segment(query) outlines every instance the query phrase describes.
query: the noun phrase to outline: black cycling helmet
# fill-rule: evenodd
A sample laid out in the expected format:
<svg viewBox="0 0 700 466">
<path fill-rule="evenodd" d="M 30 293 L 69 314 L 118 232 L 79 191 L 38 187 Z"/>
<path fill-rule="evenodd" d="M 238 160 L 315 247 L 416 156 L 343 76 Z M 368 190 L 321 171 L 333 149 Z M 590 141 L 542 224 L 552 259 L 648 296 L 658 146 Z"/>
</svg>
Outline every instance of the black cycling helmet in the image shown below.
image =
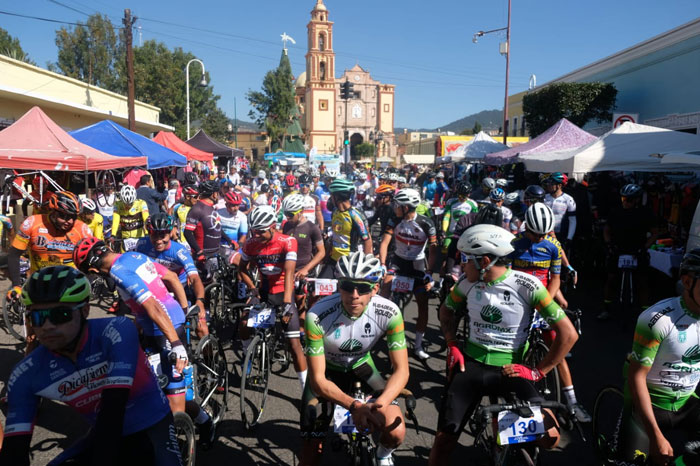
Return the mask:
<svg viewBox="0 0 700 466">
<path fill-rule="evenodd" d="M 472 188 L 471 184 L 467 183 L 461 183 L 457 188 L 456 193 L 459 195 L 467 196 L 472 192 Z"/>
<path fill-rule="evenodd" d="M 543 202 L 546 194 L 544 189 L 538 185 L 530 185 L 525 189 L 524 194 L 524 200 L 534 202 Z"/>
<path fill-rule="evenodd" d="M 172 219 L 167 213 L 159 212 L 149 216 L 146 223 L 147 229 L 150 234 L 157 231 L 165 231 L 170 232 L 173 228 L 173 224 Z"/>
<path fill-rule="evenodd" d="M 301 174 L 298 180 L 300 184 L 307 184 L 307 185 L 311 183 L 311 177 L 307 174 Z"/>
<path fill-rule="evenodd" d="M 473 225 L 482 224 L 488 224 L 497 226 L 502 227 L 503 223 L 503 214 L 500 208 L 499 208 L 493 204 L 487 204 L 483 207 L 480 207 L 474 219 Z"/>
<path fill-rule="evenodd" d="M 219 191 L 219 183 L 210 179 L 199 184 L 198 188 L 200 196 L 208 197 L 215 193 Z"/>
<path fill-rule="evenodd" d="M 73 267 L 65 266 L 49 266 L 41 269 L 33 273 L 24 285 L 22 292 L 22 300 L 25 306 L 30 306 L 34 304 L 57 303 L 87 303 L 91 296 L 91 289 L 89 281 L 83 273 Z"/>
<path fill-rule="evenodd" d="M 187 185 L 195 185 L 199 182 L 198 177 L 196 173 L 192 172 L 186 172 L 184 175 L 184 184 Z"/>
<path fill-rule="evenodd" d="M 620 193 L 621 196 L 629 198 L 636 198 L 642 195 L 643 192 L 641 187 L 636 184 L 627 184 L 621 188 Z"/>
<path fill-rule="evenodd" d="M 265 184 L 262 184 L 259 189 L 261 193 L 265 193 L 269 192 L 269 186 L 266 182 Z"/>
<path fill-rule="evenodd" d="M 49 200 L 48 205 L 50 210 L 76 216 L 80 213 L 79 200 L 77 196 L 71 192 L 67 191 L 61 191 L 54 194 Z"/>
<path fill-rule="evenodd" d="M 688 252 L 684 255 L 680 265 L 679 275 L 683 275 L 689 273 L 693 274 L 697 274 L 700 270 L 700 248 L 694 249 Z"/>
</svg>

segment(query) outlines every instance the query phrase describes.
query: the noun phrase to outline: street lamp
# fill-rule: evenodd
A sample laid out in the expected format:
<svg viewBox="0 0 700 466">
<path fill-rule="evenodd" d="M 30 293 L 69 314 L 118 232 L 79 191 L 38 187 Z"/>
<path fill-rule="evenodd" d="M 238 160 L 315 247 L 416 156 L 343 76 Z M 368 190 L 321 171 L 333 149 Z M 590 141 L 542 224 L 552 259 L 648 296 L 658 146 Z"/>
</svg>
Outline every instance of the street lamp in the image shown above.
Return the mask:
<svg viewBox="0 0 700 466">
<path fill-rule="evenodd" d="M 374 164 L 375 170 L 377 167 L 377 160 L 379 149 L 379 144 L 383 139 L 383 132 L 379 130 L 377 131 L 371 131 L 370 134 L 370 140 L 371 140 L 375 143 L 374 160 Z"/>
<path fill-rule="evenodd" d="M 198 59 L 192 59 L 187 63 L 186 68 L 186 101 L 187 135 L 187 139 L 190 139 L 190 111 L 189 88 L 189 67 L 192 62 L 197 62 L 201 65 L 202 69 L 202 76 L 199 85 L 203 87 L 207 86 L 207 83 L 205 75 L 205 69 L 204 65 L 202 61 Z"/>
<path fill-rule="evenodd" d="M 506 30 L 506 37 L 505 50 L 501 49 L 501 54 L 504 54 L 506 58 L 505 94 L 504 102 L 503 121 L 503 144 L 507 144 L 508 103 L 508 95 L 509 73 L 510 40 L 511 18 L 511 0 L 508 0 L 508 14 L 507 25 L 506 27 L 485 31 L 478 31 L 473 35 L 472 42 L 476 44 L 478 42 L 478 38 L 482 37 L 487 34 Z"/>
</svg>

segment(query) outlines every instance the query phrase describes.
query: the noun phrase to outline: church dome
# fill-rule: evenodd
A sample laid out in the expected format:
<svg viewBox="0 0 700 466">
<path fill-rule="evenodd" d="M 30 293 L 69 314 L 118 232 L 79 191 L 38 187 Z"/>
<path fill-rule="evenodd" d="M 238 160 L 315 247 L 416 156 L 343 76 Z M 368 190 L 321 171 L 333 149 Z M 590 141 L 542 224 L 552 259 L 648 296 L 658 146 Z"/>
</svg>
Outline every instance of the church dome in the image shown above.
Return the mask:
<svg viewBox="0 0 700 466">
<path fill-rule="evenodd" d="M 306 85 L 307 78 L 306 77 L 306 73 L 304 70 L 297 78 L 294 84 L 295 88 L 305 87 Z"/>
<path fill-rule="evenodd" d="M 314 11 L 327 11 L 327 9 L 325 5 L 323 4 L 323 0 L 317 0 L 317 3 L 314 8 Z"/>
</svg>

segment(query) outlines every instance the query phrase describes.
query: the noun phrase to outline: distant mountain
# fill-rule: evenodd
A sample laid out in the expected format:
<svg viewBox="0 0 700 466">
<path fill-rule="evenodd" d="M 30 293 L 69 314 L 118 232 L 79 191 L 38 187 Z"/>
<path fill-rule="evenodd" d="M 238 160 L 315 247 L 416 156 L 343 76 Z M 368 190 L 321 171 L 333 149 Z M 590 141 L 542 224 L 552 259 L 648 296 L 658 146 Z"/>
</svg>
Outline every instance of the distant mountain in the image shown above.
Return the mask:
<svg viewBox="0 0 700 466">
<path fill-rule="evenodd" d="M 439 129 L 441 132 L 451 131 L 458 134 L 465 129 L 472 129 L 477 120 L 482 126 L 482 130 L 496 130 L 500 128 L 502 124 L 503 115 L 502 110 L 495 109 L 482 111 L 478 113 L 470 115 L 437 128 L 428 129 L 424 128 L 418 129 L 402 128 L 395 128 L 395 134 L 401 134 L 406 129 L 409 131 L 435 131 Z"/>
</svg>

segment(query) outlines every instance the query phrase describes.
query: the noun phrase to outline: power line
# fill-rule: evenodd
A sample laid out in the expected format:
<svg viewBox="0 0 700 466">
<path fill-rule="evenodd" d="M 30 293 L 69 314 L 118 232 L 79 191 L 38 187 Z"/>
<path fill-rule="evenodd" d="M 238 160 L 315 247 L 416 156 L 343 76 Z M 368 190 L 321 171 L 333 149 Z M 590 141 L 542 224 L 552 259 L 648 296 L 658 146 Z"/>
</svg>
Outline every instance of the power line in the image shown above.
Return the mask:
<svg viewBox="0 0 700 466">
<path fill-rule="evenodd" d="M 73 11 L 89 17 L 91 14 L 85 12 L 72 7 L 68 5 L 62 3 L 56 0 L 47 0 L 50 2 Z"/>
<path fill-rule="evenodd" d="M 17 17 L 42 21 L 47 22 L 63 24 L 78 26 L 84 26 L 84 24 L 65 21 L 48 18 L 39 17 L 35 16 L 16 13 L 0 10 L 0 14 Z"/>
</svg>

